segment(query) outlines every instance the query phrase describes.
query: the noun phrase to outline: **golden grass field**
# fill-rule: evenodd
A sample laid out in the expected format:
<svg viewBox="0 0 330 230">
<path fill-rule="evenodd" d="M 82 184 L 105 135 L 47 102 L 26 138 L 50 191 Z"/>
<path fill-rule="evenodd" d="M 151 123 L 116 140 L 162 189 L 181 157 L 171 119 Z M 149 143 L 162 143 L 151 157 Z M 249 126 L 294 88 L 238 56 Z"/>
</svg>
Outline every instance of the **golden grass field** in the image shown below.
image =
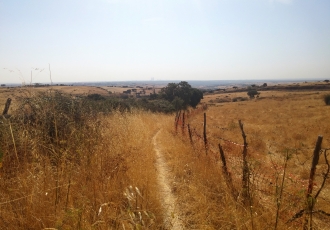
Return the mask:
<svg viewBox="0 0 330 230">
<path fill-rule="evenodd" d="M 233 97 L 247 97 L 246 93 L 224 93 L 204 96 L 203 102 L 210 104 L 207 110 L 191 110 L 185 122 L 190 124 L 193 132 L 191 145 L 187 128 L 175 130 L 175 115 L 154 114 L 144 111 L 121 112 L 117 111 L 107 115 L 101 114 L 86 119 L 84 126 L 72 128 L 65 138 L 49 142 L 45 141 L 41 122 L 31 126 L 26 124 L 15 126 L 15 121 L 3 120 L 1 127 L 2 168 L 0 173 L 0 229 L 171 229 L 160 194 L 157 176 L 159 172 L 155 165 L 156 159 L 153 138 L 158 131 L 157 139 L 158 147 L 164 156 L 171 177 L 168 179 L 176 204 L 172 217 L 178 216 L 182 224 L 182 229 L 275 229 L 276 210 L 280 209 L 277 229 L 302 229 L 304 216 L 287 223 L 291 217 L 306 206 L 306 193 L 312 154 L 318 134 L 324 136 L 322 148 L 330 148 L 330 125 L 329 121 L 330 107 L 324 104 L 322 96 L 330 92 L 322 91 L 289 92 L 285 91 L 262 91 L 258 99 L 232 102 Z M 251 171 L 251 206 L 242 205 L 241 197 L 234 197 L 225 180 L 219 155 L 218 144 L 223 146 L 235 187 L 241 195 L 241 157 L 243 140 L 237 120 L 242 120 L 248 143 L 248 159 Z M 13 98 L 10 114 L 14 114 L 19 101 L 14 98 L 19 95 L 34 96 L 39 89 L 30 89 L 26 92 L 18 88 L 0 88 L 0 108 L 5 102 L 7 97 Z M 330 213 L 330 188 L 328 180 L 315 205 L 315 209 Z M 106 94 L 105 90 L 94 87 L 66 87 L 56 89 L 74 95 L 97 93 Z M 330 217 L 316 212 L 313 216 L 313 229 L 330 229 Z M 320 186 L 322 175 L 326 170 L 325 160 L 320 156 L 320 163 L 317 169 L 314 194 Z M 286 153 L 289 157 L 280 208 L 278 209 L 279 193 Z M 206 153 L 202 140 L 204 111 L 207 118 L 207 127 L 208 149 Z M 44 108 L 56 115 L 51 105 Z M 54 117 L 53 123 L 61 122 Z M 218 103 L 214 100 L 229 102 Z"/>
<path fill-rule="evenodd" d="M 224 185 L 212 184 L 210 177 L 216 175 L 221 181 L 221 171 L 214 172 L 214 167 L 220 169 L 218 143 L 222 145 L 226 154 L 228 166 L 236 186 L 241 186 L 242 165 L 242 148 L 243 140 L 238 123 L 238 119 L 243 122 L 248 144 L 248 156 L 253 180 L 252 184 L 260 191 L 254 193 L 255 204 L 253 208 L 255 229 L 270 229 L 274 223 L 274 215 L 276 208 L 276 189 L 279 185 L 279 176 L 283 175 L 283 170 L 285 155 L 289 154 L 287 174 L 282 206 L 283 210 L 280 214 L 281 222 L 281 229 L 295 229 L 301 227 L 302 218 L 293 221 L 292 225 L 285 224 L 295 213 L 304 208 L 304 202 L 310 171 L 312 155 L 318 135 L 323 135 L 323 148 L 330 148 L 330 126 L 329 121 L 330 107 L 324 105 L 323 96 L 330 92 L 275 92 L 261 92 L 259 98 L 245 101 L 222 103 L 211 103 L 206 112 L 207 122 L 207 133 L 209 148 L 207 159 L 214 159 L 210 162 L 199 164 L 205 159 L 199 157 L 206 154 L 198 152 L 195 160 L 187 159 L 187 156 L 176 155 L 171 157 L 178 157 L 174 162 L 183 162 L 180 166 L 174 165 L 182 176 L 184 181 L 191 180 L 192 176 L 186 173 L 196 171 L 196 177 L 200 177 L 197 183 L 203 183 L 202 187 L 209 193 L 209 199 L 214 199 L 212 194 L 217 190 L 220 195 Z M 214 221 L 219 221 L 216 226 L 224 225 L 226 229 L 252 228 L 244 217 L 246 215 L 235 213 L 238 209 L 230 210 L 237 204 L 229 205 L 230 201 L 220 200 L 228 197 L 228 189 L 225 195 L 218 196 L 219 201 L 217 207 L 212 208 L 210 200 L 205 200 L 205 195 L 197 201 L 199 207 L 197 212 L 191 212 L 198 216 L 206 214 L 202 217 L 197 217 L 196 225 L 202 219 L 206 221 L 209 217 Z M 203 149 L 203 113 L 191 115 L 186 121 L 193 130 L 193 148 L 181 152 L 193 152 L 197 149 Z M 322 190 L 318 199 L 317 208 L 329 213 L 330 191 L 327 184 Z M 205 96 L 203 101 L 206 103 L 217 98 L 224 99 L 248 96 L 244 93 L 225 93 Z M 322 155 L 317 170 L 315 191 L 321 186 L 323 175 L 327 168 L 325 161 Z M 317 229 L 328 229 L 329 217 L 320 216 L 313 220 L 319 224 Z M 187 143 L 181 147 L 186 149 L 189 144 L 188 132 L 186 129 L 182 138 Z M 226 206 L 229 210 L 224 210 L 220 215 L 220 206 Z M 240 227 L 231 224 L 236 221 L 240 221 Z M 238 215 L 235 221 L 233 219 L 234 215 Z M 213 165 L 205 168 L 205 164 Z M 218 217 L 210 217 L 211 213 Z M 191 190 L 190 184 L 186 190 Z M 206 202 L 201 206 L 201 200 Z M 208 209 L 214 209 L 213 213 Z"/>
</svg>

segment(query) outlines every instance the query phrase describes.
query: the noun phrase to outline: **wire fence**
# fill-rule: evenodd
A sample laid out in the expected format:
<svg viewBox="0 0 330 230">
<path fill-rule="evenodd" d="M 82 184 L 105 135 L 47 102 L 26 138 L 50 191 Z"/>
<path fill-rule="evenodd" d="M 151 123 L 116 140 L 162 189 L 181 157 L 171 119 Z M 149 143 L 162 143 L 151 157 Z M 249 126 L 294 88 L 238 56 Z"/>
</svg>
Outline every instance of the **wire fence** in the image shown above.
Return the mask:
<svg viewBox="0 0 330 230">
<path fill-rule="evenodd" d="M 327 172 L 328 166 L 326 148 L 321 149 L 318 153 L 323 158 L 318 162 L 313 179 L 311 179 L 311 175 L 313 163 L 313 147 L 307 145 L 305 148 L 299 147 L 286 146 L 282 143 L 268 140 L 264 146 L 263 153 L 258 149 L 251 145 L 246 145 L 248 153 L 247 155 L 249 171 L 248 177 L 250 193 L 265 207 L 273 210 L 281 192 L 281 202 L 284 204 L 281 210 L 281 214 L 287 218 L 292 217 L 297 222 L 299 218 L 299 212 L 303 213 L 306 212 L 306 197 L 310 186 L 318 201 L 317 208 L 319 208 L 319 213 L 326 215 L 330 212 L 330 189 L 325 182 L 328 176 Z M 183 138 L 190 142 L 196 148 L 205 149 L 208 157 L 213 158 L 220 168 L 225 166 L 223 161 L 221 165 L 221 155 L 219 152 L 219 147 L 223 148 L 227 173 L 230 178 L 232 184 L 240 195 L 244 186 L 244 169 L 244 159 L 242 155 L 245 145 L 238 142 L 222 136 L 215 130 L 219 130 L 223 133 L 230 130 L 226 127 L 222 127 L 216 124 L 207 124 L 205 112 L 204 114 L 204 120 L 198 121 L 200 115 L 208 108 L 204 105 L 195 110 L 186 112 L 179 112 L 175 119 L 175 131 L 182 134 Z M 264 141 L 261 136 L 254 135 L 254 140 Z M 285 160 L 289 163 L 288 169 L 285 166 Z M 211 133 L 211 142 L 208 138 L 209 133 Z M 206 128 L 213 131 L 207 133 Z M 194 121 L 195 126 L 191 125 L 191 121 Z M 265 156 L 264 152 L 270 153 Z M 238 136 L 242 134 L 237 133 Z"/>
</svg>

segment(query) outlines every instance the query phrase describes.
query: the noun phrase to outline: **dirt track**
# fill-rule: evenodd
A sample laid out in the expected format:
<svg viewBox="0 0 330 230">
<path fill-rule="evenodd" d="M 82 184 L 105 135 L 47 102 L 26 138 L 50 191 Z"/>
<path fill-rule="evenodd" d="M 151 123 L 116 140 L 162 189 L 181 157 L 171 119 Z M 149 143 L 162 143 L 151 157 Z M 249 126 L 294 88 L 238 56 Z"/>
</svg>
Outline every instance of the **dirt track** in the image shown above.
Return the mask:
<svg viewBox="0 0 330 230">
<path fill-rule="evenodd" d="M 170 178 L 174 178 L 169 171 L 165 160 L 162 154 L 161 150 L 157 141 L 157 137 L 161 130 L 159 130 L 153 138 L 153 143 L 156 155 L 156 166 L 158 174 L 159 191 L 163 206 L 164 220 L 166 228 L 175 230 L 180 229 L 184 229 L 182 222 L 180 218 L 180 212 L 179 207 L 176 201 L 176 198 L 172 191 L 170 184 Z"/>
</svg>

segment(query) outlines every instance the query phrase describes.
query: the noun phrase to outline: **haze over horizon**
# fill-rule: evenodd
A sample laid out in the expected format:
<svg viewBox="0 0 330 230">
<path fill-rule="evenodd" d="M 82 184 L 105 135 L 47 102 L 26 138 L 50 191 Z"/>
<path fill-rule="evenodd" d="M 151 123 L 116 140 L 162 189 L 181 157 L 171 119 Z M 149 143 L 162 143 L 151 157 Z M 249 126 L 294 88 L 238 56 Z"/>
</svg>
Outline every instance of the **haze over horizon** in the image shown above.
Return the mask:
<svg viewBox="0 0 330 230">
<path fill-rule="evenodd" d="M 123 81 L 152 80 L 206 80 L 323 79 L 330 78 L 330 1 L 324 0 L 195 0 L 166 1 L 162 0 L 60 0 L 56 1 L 46 0 L 21 1 L 15 0 L 0 0 L 0 83 L 30 83 L 32 70 L 32 82 L 50 82 L 48 66 L 50 64 L 53 82 Z"/>
</svg>

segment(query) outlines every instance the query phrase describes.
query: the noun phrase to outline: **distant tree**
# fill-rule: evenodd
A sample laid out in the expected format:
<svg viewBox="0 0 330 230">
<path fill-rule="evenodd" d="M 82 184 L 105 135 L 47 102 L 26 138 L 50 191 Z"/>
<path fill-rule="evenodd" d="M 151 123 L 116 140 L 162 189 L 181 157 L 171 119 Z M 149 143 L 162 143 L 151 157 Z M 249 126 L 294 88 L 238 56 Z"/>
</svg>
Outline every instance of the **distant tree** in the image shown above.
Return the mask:
<svg viewBox="0 0 330 230">
<path fill-rule="evenodd" d="M 200 103 L 201 99 L 203 99 L 203 95 L 202 91 L 199 90 L 195 88 L 193 88 L 192 91 L 192 93 L 190 101 L 190 105 L 194 108 Z"/>
<path fill-rule="evenodd" d="M 263 87 L 267 87 L 267 83 L 263 83 L 262 87 L 263 85 Z"/>
<path fill-rule="evenodd" d="M 171 102 L 173 101 L 176 95 L 177 88 L 177 84 L 175 83 L 168 83 L 168 84 L 165 88 L 161 89 L 161 93 L 165 99 Z"/>
<path fill-rule="evenodd" d="M 249 89 L 247 93 L 250 98 L 254 98 L 255 96 L 261 94 L 255 89 Z"/>
<path fill-rule="evenodd" d="M 184 102 L 181 98 L 177 97 L 176 96 L 172 102 L 171 102 L 175 109 L 177 111 L 181 109 L 182 109 Z"/>
<path fill-rule="evenodd" d="M 324 82 L 328 83 L 330 81 L 328 80 L 324 80 Z"/>
<path fill-rule="evenodd" d="M 181 81 L 178 85 L 176 95 L 177 96 L 181 99 L 184 101 L 183 105 L 185 109 L 189 104 L 190 106 L 190 101 L 192 94 L 192 90 L 193 90 L 190 84 L 187 84 L 189 83 L 185 81 Z"/>
<path fill-rule="evenodd" d="M 188 107 L 189 105 L 193 107 L 195 107 L 200 101 L 203 97 L 203 92 L 195 88 L 192 88 L 190 84 L 188 82 L 182 81 L 178 84 L 174 83 L 170 83 L 165 87 L 161 90 L 161 95 L 162 97 L 170 102 L 174 101 L 174 105 L 176 109 L 184 109 Z M 179 104 L 179 100 L 180 98 L 180 102 Z"/>
<path fill-rule="evenodd" d="M 326 105 L 330 105 L 330 94 L 328 94 L 324 96 L 324 101 Z"/>
<path fill-rule="evenodd" d="M 158 94 L 154 93 L 150 93 L 149 99 L 152 100 L 156 100 L 158 98 Z"/>
</svg>

